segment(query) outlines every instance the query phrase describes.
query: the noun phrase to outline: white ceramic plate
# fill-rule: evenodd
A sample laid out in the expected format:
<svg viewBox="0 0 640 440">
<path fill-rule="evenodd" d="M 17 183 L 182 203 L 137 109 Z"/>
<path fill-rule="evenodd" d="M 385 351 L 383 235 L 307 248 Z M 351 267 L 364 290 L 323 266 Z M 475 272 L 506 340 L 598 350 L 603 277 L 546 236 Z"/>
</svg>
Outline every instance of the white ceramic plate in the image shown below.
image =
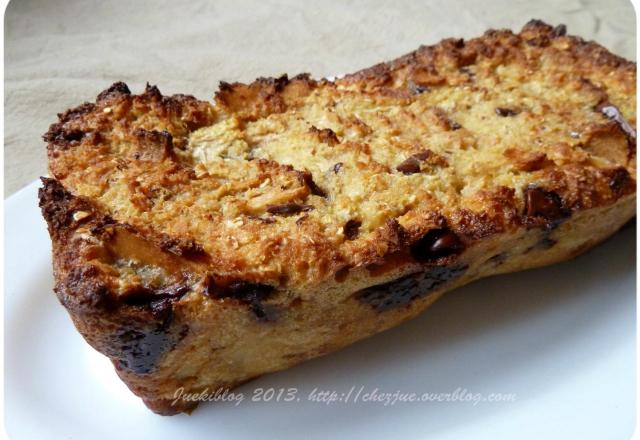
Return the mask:
<svg viewBox="0 0 640 440">
<path fill-rule="evenodd" d="M 120 382 L 108 361 L 85 343 L 52 292 L 50 241 L 36 201 L 37 182 L 6 200 L 5 265 L 5 397 L 7 430 L 12 439 L 78 439 L 149 438 L 160 439 L 241 438 L 438 438 L 625 439 L 630 437 L 635 424 L 635 226 L 628 226 L 602 246 L 575 260 L 551 267 L 483 280 L 448 294 L 417 319 L 341 351 L 282 372 L 258 379 L 238 389 L 246 397 L 240 404 L 221 402 L 202 405 L 190 416 L 161 417 L 153 414 Z M 461 399 L 433 394 L 424 402 L 362 402 L 363 395 L 376 389 L 381 393 L 454 393 L 456 389 L 466 390 Z M 250 401 L 256 388 L 296 389 L 294 402 Z M 323 403 L 308 399 L 314 388 L 347 395 L 354 386 L 349 402 Z M 515 394 L 515 401 L 473 403 L 465 398 L 488 398 L 491 393 Z M 355 393 L 363 387 L 359 403 L 353 403 Z"/>
</svg>

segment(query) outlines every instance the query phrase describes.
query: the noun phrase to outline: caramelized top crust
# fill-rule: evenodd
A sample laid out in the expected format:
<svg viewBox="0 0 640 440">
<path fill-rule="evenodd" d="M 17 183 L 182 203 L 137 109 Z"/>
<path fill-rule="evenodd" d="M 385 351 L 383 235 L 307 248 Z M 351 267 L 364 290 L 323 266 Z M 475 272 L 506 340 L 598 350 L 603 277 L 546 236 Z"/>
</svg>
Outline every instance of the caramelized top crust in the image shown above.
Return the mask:
<svg viewBox="0 0 640 440">
<path fill-rule="evenodd" d="M 388 255 L 410 248 L 419 250 L 430 231 L 436 230 L 439 246 L 454 244 L 454 252 L 434 253 L 440 263 L 484 237 L 519 227 L 549 227 L 578 210 L 610 204 L 635 190 L 636 64 L 617 57 L 595 43 L 565 35 L 565 30 L 532 20 L 518 35 L 503 29 L 469 41 L 450 39 L 334 81 L 312 79 L 307 75 L 262 79 L 250 84 L 221 84 L 213 104 L 182 95 L 167 97 L 149 85 L 142 95 L 132 95 L 126 85 L 118 82 L 100 94 L 95 103 L 87 103 L 61 114 L 46 135 L 52 180 L 46 180 L 42 203 L 49 213 L 51 229 L 78 228 L 88 214 L 86 230 L 111 234 L 110 256 L 97 252 L 82 255 L 110 278 L 109 289 L 120 291 L 179 283 L 190 273 L 292 289 L 314 286 L 345 268 L 381 263 Z M 83 201 L 58 206 L 71 197 Z M 56 200 L 46 195 L 68 191 Z"/>
</svg>

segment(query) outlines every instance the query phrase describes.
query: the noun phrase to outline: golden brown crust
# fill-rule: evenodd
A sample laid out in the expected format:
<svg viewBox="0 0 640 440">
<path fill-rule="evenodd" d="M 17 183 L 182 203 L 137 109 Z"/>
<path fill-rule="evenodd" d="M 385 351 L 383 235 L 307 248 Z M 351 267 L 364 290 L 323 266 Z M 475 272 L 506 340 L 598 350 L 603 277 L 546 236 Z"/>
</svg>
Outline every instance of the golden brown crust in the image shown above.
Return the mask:
<svg viewBox="0 0 640 440">
<path fill-rule="evenodd" d="M 96 101 L 64 112 L 46 134 L 51 179 L 43 179 L 40 202 L 53 242 L 56 292 L 91 345 L 111 357 L 124 381 L 160 413 L 168 411 L 156 389 L 182 383 L 172 372 L 154 373 L 176 344 L 189 344 L 200 332 L 189 327 L 205 316 L 233 316 L 255 325 L 282 321 L 298 313 L 306 316 L 308 304 L 333 302 L 331 286 L 357 290 L 355 312 L 365 314 L 405 306 L 407 312 L 360 333 L 360 338 L 413 315 L 433 300 L 412 293 L 416 289 L 430 292 L 455 285 L 488 250 L 519 235 L 533 241 L 531 248 L 544 253 L 554 231 L 588 210 L 609 210 L 635 195 L 635 64 L 617 57 L 595 43 L 565 35 L 565 30 L 532 20 L 518 35 L 503 29 L 469 41 L 449 39 L 334 81 L 311 79 L 308 75 L 259 79 L 252 84 L 222 83 L 213 104 L 183 95 L 167 97 L 149 84 L 142 95 L 132 95 L 125 83 L 117 83 L 98 95 Z M 313 353 L 290 355 L 289 364 L 343 346 L 347 340 L 319 345 Z M 230 386 L 265 371 L 256 369 L 236 378 L 220 377 L 219 382 Z M 389 288 L 413 295 L 388 298 Z"/>
</svg>

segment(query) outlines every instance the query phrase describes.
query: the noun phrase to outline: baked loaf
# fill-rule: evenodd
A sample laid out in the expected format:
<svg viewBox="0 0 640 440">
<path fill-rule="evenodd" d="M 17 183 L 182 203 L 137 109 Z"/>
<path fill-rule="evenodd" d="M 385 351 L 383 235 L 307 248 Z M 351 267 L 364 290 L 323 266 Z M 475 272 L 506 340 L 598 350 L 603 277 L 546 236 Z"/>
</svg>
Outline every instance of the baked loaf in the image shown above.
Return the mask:
<svg viewBox="0 0 640 440">
<path fill-rule="evenodd" d="M 172 402 L 177 388 L 193 393 L 231 386 L 333 351 L 416 316 L 444 292 L 484 276 L 542 266 L 577 256 L 608 237 L 635 215 L 636 64 L 617 57 L 595 43 L 565 35 L 565 28 L 532 21 L 518 33 L 491 30 L 470 42 L 452 38 L 334 81 L 313 79 L 308 75 L 260 79 L 250 84 L 222 83 L 212 104 L 184 95 L 164 96 L 153 86 L 134 96 L 125 84 L 117 83 L 98 95 L 97 100 L 63 112 L 45 135 L 51 178 L 43 178 L 40 203 L 52 239 L 56 294 L 89 344 L 110 358 L 122 380 L 156 413 L 171 414 L 192 410 L 194 402 Z"/>
</svg>

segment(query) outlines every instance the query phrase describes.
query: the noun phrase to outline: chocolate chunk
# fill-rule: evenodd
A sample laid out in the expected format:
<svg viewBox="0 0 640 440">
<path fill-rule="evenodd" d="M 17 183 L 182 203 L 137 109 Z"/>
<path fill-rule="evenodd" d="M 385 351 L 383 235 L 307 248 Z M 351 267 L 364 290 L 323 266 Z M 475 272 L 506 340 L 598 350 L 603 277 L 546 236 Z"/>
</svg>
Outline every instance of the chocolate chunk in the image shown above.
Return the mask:
<svg viewBox="0 0 640 440">
<path fill-rule="evenodd" d="M 524 215 L 535 224 L 539 220 L 544 221 L 547 227 L 555 227 L 564 219 L 570 215 L 570 210 L 565 207 L 560 196 L 556 193 L 552 191 L 547 191 L 541 188 L 534 186 L 530 186 L 525 189 L 524 197 L 525 201 L 525 208 Z"/>
<path fill-rule="evenodd" d="M 189 287 L 183 283 L 156 290 L 141 288 L 129 293 L 124 297 L 123 302 L 130 305 L 149 307 L 155 319 L 150 325 L 142 327 L 133 326 L 116 333 L 115 337 L 119 345 L 115 351 L 115 355 L 119 356 L 118 367 L 130 370 L 138 374 L 146 374 L 153 371 L 162 355 L 175 347 L 175 345 L 187 335 L 189 329 L 187 325 L 178 326 L 174 324 L 173 315 L 173 303 L 189 291 Z"/>
<path fill-rule="evenodd" d="M 272 305 L 263 304 L 263 301 L 271 297 L 275 290 L 273 286 L 257 283 L 252 283 L 240 280 L 225 284 L 216 283 L 213 277 L 208 277 L 205 281 L 205 295 L 215 298 L 233 298 L 249 306 L 249 308 L 258 319 L 267 321 L 271 321 L 275 319 L 277 314 L 277 308 Z"/>
<path fill-rule="evenodd" d="M 458 130 L 462 128 L 462 126 L 458 123 L 454 121 L 451 121 L 450 124 L 451 130 Z"/>
<path fill-rule="evenodd" d="M 141 286 L 126 292 L 122 294 L 120 298 L 123 303 L 131 306 L 146 307 L 150 310 L 155 318 L 160 319 L 170 319 L 173 308 L 173 303 L 177 301 L 190 291 L 190 287 L 184 283 L 179 283 L 158 289 L 154 289 Z"/>
<path fill-rule="evenodd" d="M 396 167 L 396 170 L 401 172 L 406 175 L 414 174 L 420 172 L 420 163 L 418 159 L 413 156 L 411 156 L 405 160 Z"/>
<path fill-rule="evenodd" d="M 122 298 L 123 302 L 129 305 L 145 305 L 157 301 L 167 299 L 179 299 L 191 289 L 187 284 L 176 284 L 157 289 L 142 287 L 137 288 L 122 294 Z"/>
<path fill-rule="evenodd" d="M 415 300 L 426 296 L 437 289 L 444 286 L 445 283 L 458 277 L 466 270 L 466 266 L 439 266 L 428 269 L 428 271 L 408 275 L 390 282 L 366 288 L 358 292 L 356 296 L 359 301 L 370 306 L 377 311 L 380 312 L 406 305 Z"/>
<path fill-rule="evenodd" d="M 595 108 L 611 120 L 616 122 L 620 128 L 631 141 L 635 142 L 636 138 L 636 131 L 628 122 L 624 117 L 616 106 L 607 102 L 605 102 L 600 104 Z"/>
<path fill-rule="evenodd" d="M 189 328 L 185 325 L 181 326 L 179 331 L 171 327 L 166 323 L 162 323 L 149 329 L 145 328 L 132 328 L 116 333 L 116 339 L 119 346 L 115 351 L 120 358 L 116 366 L 120 369 L 126 369 L 138 374 L 147 374 L 153 371 L 157 366 L 158 362 L 164 353 L 174 348 L 177 343 L 187 335 Z"/>
<path fill-rule="evenodd" d="M 465 249 L 464 245 L 456 234 L 447 228 L 441 228 L 439 229 L 433 229 L 428 232 L 421 238 L 417 242 L 412 245 L 410 251 L 412 256 L 416 261 L 423 262 L 433 261 L 439 258 L 460 254 Z"/>
<path fill-rule="evenodd" d="M 428 149 L 426 149 L 412 155 L 396 167 L 397 170 L 407 175 L 418 173 L 421 171 L 420 163 L 425 162 L 433 166 L 444 167 L 448 166 L 448 162 L 444 157 L 439 155 Z"/>
<path fill-rule="evenodd" d="M 327 196 L 326 192 L 319 187 L 317 185 L 314 181 L 311 173 L 307 171 L 298 171 L 298 175 L 301 182 L 309 188 L 311 194 L 320 196 L 321 197 L 325 197 Z"/>
<path fill-rule="evenodd" d="M 339 174 L 338 173 L 343 166 L 343 163 L 341 162 L 337 162 L 339 163 L 334 164 L 332 168 L 332 170 L 335 174 Z"/>
<path fill-rule="evenodd" d="M 267 208 L 267 212 L 276 215 L 289 215 L 309 211 L 315 208 L 311 205 L 307 205 L 296 203 L 284 203 L 286 204 L 274 205 L 269 205 Z"/>
<path fill-rule="evenodd" d="M 509 117 L 516 116 L 519 112 L 519 111 L 511 109 L 500 107 L 496 107 L 495 111 L 498 116 L 505 117 Z"/>
<path fill-rule="evenodd" d="M 359 229 L 361 225 L 361 221 L 352 219 L 346 222 L 343 228 L 343 232 L 346 239 L 351 240 L 355 239 L 359 233 Z"/>
<path fill-rule="evenodd" d="M 225 284 L 216 283 L 214 279 L 209 276 L 205 282 L 205 292 L 208 296 L 216 298 L 234 298 L 242 301 L 249 302 L 256 300 L 263 300 L 270 296 L 274 291 L 274 287 L 269 285 L 244 281 L 235 281 Z"/>
</svg>

